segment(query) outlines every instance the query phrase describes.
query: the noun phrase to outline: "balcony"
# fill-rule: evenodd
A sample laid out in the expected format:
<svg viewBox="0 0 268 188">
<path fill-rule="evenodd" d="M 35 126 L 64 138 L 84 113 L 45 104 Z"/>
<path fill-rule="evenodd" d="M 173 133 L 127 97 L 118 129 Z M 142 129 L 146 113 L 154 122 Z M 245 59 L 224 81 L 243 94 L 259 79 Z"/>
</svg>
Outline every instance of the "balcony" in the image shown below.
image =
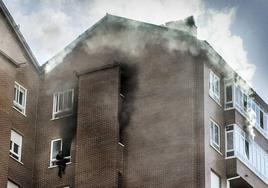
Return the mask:
<svg viewBox="0 0 268 188">
<path fill-rule="evenodd" d="M 242 166 L 242 167 L 239 167 L 240 163 L 243 163 L 250 171 L 244 176 L 248 176 L 248 174 L 252 172 L 266 184 L 267 187 L 268 183 L 268 156 L 267 152 L 256 143 L 252 138 L 248 136 L 246 132 L 241 129 L 238 125 L 234 124 L 226 126 L 226 130 L 225 134 L 226 138 L 226 159 L 237 159 L 240 161 L 236 161 L 230 162 L 233 164 L 229 164 L 230 168 L 235 167 L 237 171 L 242 169 L 243 168 L 243 172 L 247 171 L 247 169 Z M 241 175 L 241 173 L 237 172 L 236 173 L 236 174 Z M 228 163 L 227 161 L 227 167 L 228 165 L 229 161 Z"/>
<path fill-rule="evenodd" d="M 224 106 L 226 111 L 229 110 L 236 109 L 249 123 L 250 124 L 254 126 L 254 130 L 256 130 L 268 140 L 268 115 L 267 111 L 263 109 L 263 107 L 256 102 L 252 97 L 250 97 L 252 92 L 250 88 L 243 86 L 242 88 L 241 84 L 237 83 L 233 80 L 225 80 L 225 104 Z"/>
</svg>

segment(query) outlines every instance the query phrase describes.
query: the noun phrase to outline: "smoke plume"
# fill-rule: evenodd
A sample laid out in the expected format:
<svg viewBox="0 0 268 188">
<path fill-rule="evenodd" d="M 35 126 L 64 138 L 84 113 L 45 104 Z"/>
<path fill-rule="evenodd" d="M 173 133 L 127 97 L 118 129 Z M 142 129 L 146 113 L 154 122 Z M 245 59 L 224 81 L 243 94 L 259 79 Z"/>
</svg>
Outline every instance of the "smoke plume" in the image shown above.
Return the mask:
<svg viewBox="0 0 268 188">
<path fill-rule="evenodd" d="M 245 79 L 250 83 L 255 71 L 255 66 L 248 61 L 247 54 L 241 37 L 232 34 L 231 29 L 236 13 L 236 8 L 228 8 L 224 10 L 218 11 L 211 9 L 205 8 L 204 4 L 202 0 L 189 0 L 185 1 L 171 0 L 128 0 L 130 1 L 118 0 L 111 1 L 103 0 L 82 0 L 78 1 L 72 0 L 56 0 L 40 1 L 29 0 L 25 1 L 21 0 L 11 0 L 5 2 L 18 23 L 21 24 L 21 29 L 40 62 L 43 62 L 50 58 L 85 30 L 91 26 L 107 13 L 113 14 L 159 25 L 169 21 L 182 19 L 193 14 L 197 22 L 198 30 L 198 38 L 207 40 L 233 68 Z"/>
</svg>

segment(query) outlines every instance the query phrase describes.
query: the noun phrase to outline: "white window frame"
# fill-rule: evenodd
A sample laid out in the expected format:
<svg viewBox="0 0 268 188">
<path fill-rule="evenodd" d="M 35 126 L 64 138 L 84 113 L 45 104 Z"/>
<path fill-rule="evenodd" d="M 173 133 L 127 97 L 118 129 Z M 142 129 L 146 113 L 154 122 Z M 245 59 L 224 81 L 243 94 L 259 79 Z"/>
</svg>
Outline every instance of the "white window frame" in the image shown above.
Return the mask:
<svg viewBox="0 0 268 188">
<path fill-rule="evenodd" d="M 13 159 L 18 161 L 21 162 L 22 145 L 22 141 L 23 139 L 22 135 L 21 135 L 15 131 L 13 130 L 11 130 L 10 141 L 11 147 L 9 152 L 10 152 L 9 154 Z M 14 144 L 18 145 L 18 154 L 13 151 L 14 149 Z M 18 143 L 14 141 L 16 139 L 11 137 L 15 136 L 13 135 L 18 136 L 19 136 L 19 139 L 18 139 L 20 143 Z M 18 156 L 18 159 L 13 156 L 14 154 L 17 158 Z"/>
<path fill-rule="evenodd" d="M 12 181 L 8 180 L 7 184 L 7 188 L 12 188 L 17 187 L 15 188 L 19 188 L 21 187 Z"/>
<path fill-rule="evenodd" d="M 233 84 L 225 84 L 224 94 L 225 110 L 232 109 L 234 108 L 234 88 Z M 231 101 L 227 101 L 227 87 L 231 87 L 232 89 L 232 97 L 231 95 L 232 99 Z"/>
<path fill-rule="evenodd" d="M 58 165 L 53 165 L 53 161 L 54 163 L 55 161 L 57 160 L 52 158 L 53 150 L 53 143 L 60 140 L 61 141 L 61 145 L 60 150 L 62 150 L 63 143 L 62 138 L 59 138 L 51 140 L 50 149 L 50 163 L 49 168 L 52 168 L 57 166 Z M 66 163 L 67 164 L 71 164 L 71 158 L 71 156 L 66 156 L 63 158 L 68 159 L 70 160 L 70 162 Z"/>
<path fill-rule="evenodd" d="M 221 188 L 221 177 L 212 170 L 211 171 L 210 176 L 211 176 L 210 180 L 211 178 L 210 182 L 211 186 L 210 184 L 211 188 Z M 215 187 L 215 185 L 212 185 L 212 178 L 214 177 L 219 179 L 217 179 L 218 181 L 217 180 L 218 184 L 219 182 L 218 187 Z"/>
<path fill-rule="evenodd" d="M 57 92 L 53 94 L 53 105 L 52 120 L 55 119 L 57 119 L 71 115 L 73 111 L 74 94 L 74 89 L 67 89 L 69 90 L 60 91 L 62 92 Z M 64 108 L 61 110 L 59 110 L 58 111 L 57 106 L 59 106 L 59 100 L 60 100 L 59 96 L 62 95 L 63 95 L 63 105 L 64 103 L 64 94 L 70 92 L 71 92 L 72 97 L 71 98 L 72 102 L 71 100 L 71 107 L 69 108 Z M 57 115 L 61 113 L 65 113 L 65 112 L 67 113 L 59 117 L 56 117 Z"/>
<path fill-rule="evenodd" d="M 16 109 L 16 110 L 24 115 L 26 115 L 26 111 L 27 95 L 27 89 L 17 82 L 15 81 L 14 89 L 15 91 L 13 99 L 13 108 Z M 22 104 L 19 103 L 19 93 L 22 92 L 23 94 Z"/>
<path fill-rule="evenodd" d="M 221 153 L 221 131 L 220 127 L 216 122 L 211 119 L 210 120 L 209 126 L 210 132 L 210 145 L 216 150 L 220 153 Z M 218 144 L 216 140 L 216 136 L 215 132 L 217 126 L 218 130 Z M 212 128 L 212 132 L 211 130 Z"/>
<path fill-rule="evenodd" d="M 56 161 L 56 157 L 54 160 L 52 156 L 53 156 L 53 143 L 59 141 L 61 142 L 60 150 L 62 150 L 62 139 L 60 138 L 56 139 L 51 140 L 50 153 L 50 167 L 56 166 L 57 165 L 53 165 L 53 161 L 54 163 Z"/>
<path fill-rule="evenodd" d="M 220 77 L 219 77 L 211 70 L 210 69 L 209 78 L 209 94 L 216 102 L 216 103 L 220 105 L 220 95 L 221 91 L 220 87 L 221 83 Z M 217 86 L 216 86 L 218 83 L 218 91 L 216 91 Z"/>
<path fill-rule="evenodd" d="M 235 156 L 235 138 L 234 129 L 235 129 L 234 125 L 230 124 L 232 125 L 228 125 L 226 126 L 225 135 L 225 146 L 226 158 L 233 158 L 231 157 Z M 228 136 L 226 135 L 230 134 L 232 138 L 232 148 L 228 148 L 229 140 L 228 141 Z M 228 155 L 229 153 L 229 157 Z"/>
</svg>

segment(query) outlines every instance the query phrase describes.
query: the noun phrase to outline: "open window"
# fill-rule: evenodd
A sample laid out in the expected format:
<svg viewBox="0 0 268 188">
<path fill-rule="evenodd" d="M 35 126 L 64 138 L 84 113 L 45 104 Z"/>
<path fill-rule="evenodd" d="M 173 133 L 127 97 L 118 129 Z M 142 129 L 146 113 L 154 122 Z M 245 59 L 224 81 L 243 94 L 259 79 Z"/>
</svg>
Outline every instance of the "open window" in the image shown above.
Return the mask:
<svg viewBox="0 0 268 188">
<path fill-rule="evenodd" d="M 26 111 L 26 103 L 27 93 L 27 89 L 26 89 L 18 83 L 16 82 L 15 81 L 14 91 L 13 106 L 16 110 L 25 115 Z"/>
<path fill-rule="evenodd" d="M 9 153 L 11 157 L 18 161 L 21 161 L 21 157 L 22 143 L 22 136 L 16 132 L 12 130 L 11 130 L 10 147 L 10 151 Z"/>
<path fill-rule="evenodd" d="M 57 165 L 57 161 L 56 157 L 60 150 L 61 151 L 62 151 L 63 145 L 62 139 L 60 137 L 59 139 L 55 139 L 51 141 L 51 145 L 50 158 L 50 167 L 58 166 Z M 67 160 L 67 164 L 71 162 L 70 150 L 63 151 L 63 155 L 66 157 L 63 157 Z"/>
<path fill-rule="evenodd" d="M 53 100 L 53 112 L 52 119 L 55 119 L 67 116 L 73 113 L 73 100 L 74 90 L 72 89 L 70 89 L 65 91 L 54 93 Z"/>
</svg>

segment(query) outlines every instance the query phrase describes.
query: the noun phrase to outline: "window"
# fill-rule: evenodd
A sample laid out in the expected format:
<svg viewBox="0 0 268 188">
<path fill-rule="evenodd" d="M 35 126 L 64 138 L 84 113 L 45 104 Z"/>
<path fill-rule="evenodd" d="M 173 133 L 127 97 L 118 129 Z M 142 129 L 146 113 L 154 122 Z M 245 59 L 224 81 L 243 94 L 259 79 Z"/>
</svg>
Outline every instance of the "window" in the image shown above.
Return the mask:
<svg viewBox="0 0 268 188">
<path fill-rule="evenodd" d="M 234 107 L 233 106 L 233 85 L 226 85 L 225 88 L 225 107 L 226 109 Z"/>
<path fill-rule="evenodd" d="M 19 188 L 19 186 L 10 181 L 8 181 L 7 184 L 7 188 Z"/>
<path fill-rule="evenodd" d="M 19 161 L 21 161 L 21 157 L 22 141 L 22 136 L 15 132 L 16 131 L 11 130 L 10 148 L 10 156 L 15 159 Z"/>
<path fill-rule="evenodd" d="M 27 90 L 22 86 L 16 82 L 15 81 L 14 92 L 14 97 L 13 102 L 14 108 L 20 112 L 25 115 L 26 108 L 26 104 Z"/>
<path fill-rule="evenodd" d="M 246 159 L 250 159 L 250 144 L 248 140 L 247 139 L 243 140 L 245 141 L 244 147 L 246 147 L 244 149 L 246 157 L 248 158 Z"/>
<path fill-rule="evenodd" d="M 216 150 L 220 151 L 220 127 L 215 123 L 216 122 L 210 121 L 210 143 Z"/>
<path fill-rule="evenodd" d="M 53 115 L 52 119 L 59 118 L 68 115 L 72 114 L 73 102 L 73 96 L 74 90 L 72 89 L 61 92 L 55 93 L 53 97 Z"/>
<path fill-rule="evenodd" d="M 221 180 L 220 182 L 220 177 L 212 171 L 211 172 L 211 188 L 220 188 L 221 187 L 220 184 Z"/>
<path fill-rule="evenodd" d="M 220 102 L 220 80 L 219 78 L 214 72 L 210 71 L 209 89 L 209 93 L 212 98 L 218 103 Z"/>
<path fill-rule="evenodd" d="M 226 127 L 226 156 L 229 157 L 234 156 L 234 127 L 233 125 L 229 125 L 227 126 Z"/>
<path fill-rule="evenodd" d="M 56 139 L 51 141 L 51 145 L 50 160 L 50 166 L 52 167 L 56 166 L 57 159 L 56 158 L 57 155 L 59 151 L 62 151 L 62 139 L 60 138 L 61 139 Z M 67 161 L 67 163 L 70 162 L 71 157 L 70 156 L 70 151 L 63 151 L 64 156 Z M 67 157 L 66 155 L 67 153 Z"/>
<path fill-rule="evenodd" d="M 260 126 L 263 130 L 264 128 L 264 115 L 262 111 L 260 111 Z"/>
</svg>

